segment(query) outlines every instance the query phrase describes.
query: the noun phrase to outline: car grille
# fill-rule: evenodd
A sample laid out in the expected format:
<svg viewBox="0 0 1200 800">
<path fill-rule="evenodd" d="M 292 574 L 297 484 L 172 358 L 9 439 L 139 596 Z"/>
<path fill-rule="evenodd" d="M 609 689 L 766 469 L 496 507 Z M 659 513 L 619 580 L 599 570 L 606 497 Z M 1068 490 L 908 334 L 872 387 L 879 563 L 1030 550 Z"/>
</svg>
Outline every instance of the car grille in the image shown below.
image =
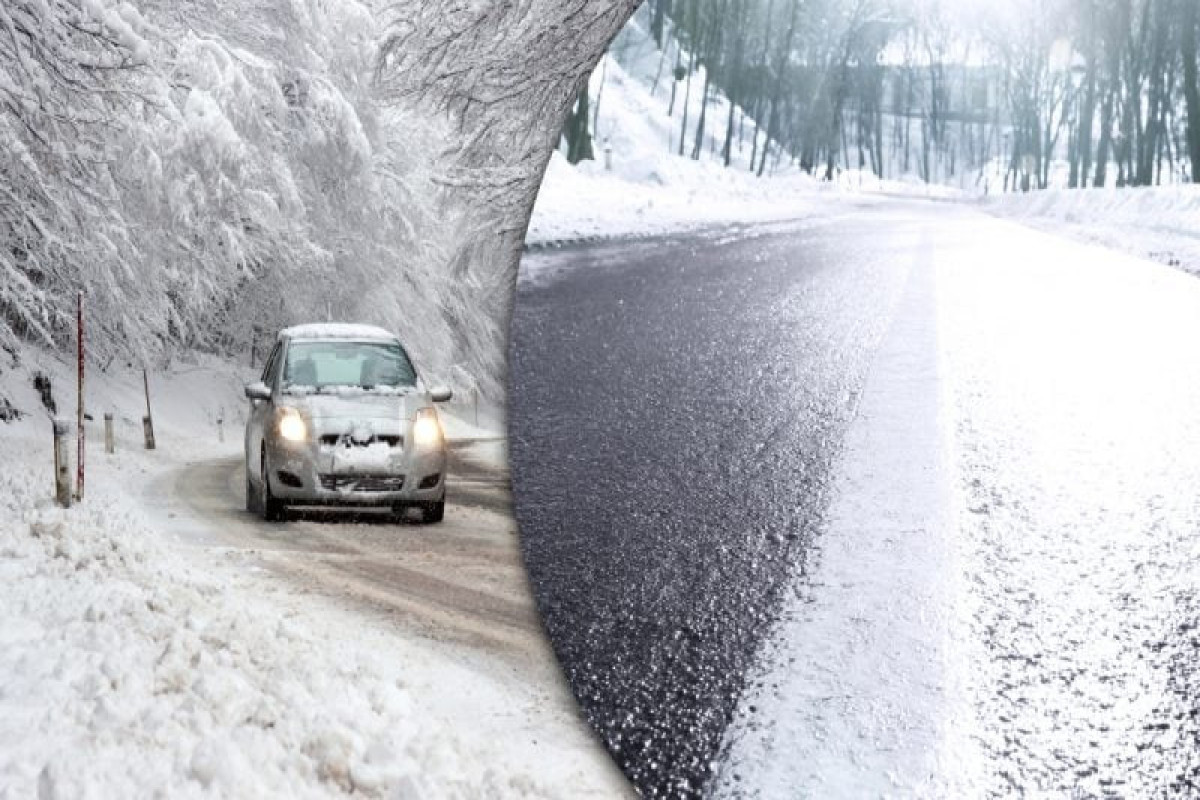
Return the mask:
<svg viewBox="0 0 1200 800">
<path fill-rule="evenodd" d="M 378 443 L 384 443 L 394 448 L 403 446 L 403 437 L 398 435 L 374 435 L 368 441 L 360 443 L 353 442 L 348 435 L 332 434 L 326 434 L 321 436 L 319 440 L 322 445 L 330 447 L 336 446 L 357 447 L 364 447 Z"/>
<path fill-rule="evenodd" d="M 404 483 L 404 475 L 339 475 L 321 474 L 319 478 L 322 488 L 330 491 L 380 493 L 401 491 Z"/>
</svg>

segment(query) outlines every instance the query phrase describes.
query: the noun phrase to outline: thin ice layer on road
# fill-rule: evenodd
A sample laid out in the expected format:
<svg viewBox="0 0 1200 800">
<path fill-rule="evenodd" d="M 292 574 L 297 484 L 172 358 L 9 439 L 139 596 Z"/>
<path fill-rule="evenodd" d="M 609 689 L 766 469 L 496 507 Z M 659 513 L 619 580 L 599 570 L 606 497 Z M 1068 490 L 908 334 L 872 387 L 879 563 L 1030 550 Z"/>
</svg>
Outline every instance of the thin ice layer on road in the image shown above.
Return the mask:
<svg viewBox="0 0 1200 800">
<path fill-rule="evenodd" d="M 719 794 L 726 796 L 1010 796 L 1015 793 L 1135 797 L 1186 796 L 1200 792 L 1198 603 L 1200 443 L 1200 282 L 1163 267 L 994 221 L 964 217 L 930 226 L 934 294 L 923 299 L 918 284 L 882 349 L 838 470 L 838 498 L 818 545 L 813 577 L 801 580 L 786 622 L 778 626 L 758 670 L 759 689 L 744 699 L 723 766 Z"/>
</svg>

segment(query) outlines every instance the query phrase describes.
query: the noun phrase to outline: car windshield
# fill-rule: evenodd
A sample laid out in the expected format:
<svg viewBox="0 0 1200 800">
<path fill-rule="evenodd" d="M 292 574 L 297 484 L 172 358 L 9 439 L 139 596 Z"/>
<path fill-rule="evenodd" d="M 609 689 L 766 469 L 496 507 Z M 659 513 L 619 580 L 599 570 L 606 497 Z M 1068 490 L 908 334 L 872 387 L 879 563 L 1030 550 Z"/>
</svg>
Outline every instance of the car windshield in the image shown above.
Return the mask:
<svg viewBox="0 0 1200 800">
<path fill-rule="evenodd" d="M 328 388 L 355 387 L 368 390 L 416 386 L 416 372 L 399 342 L 326 340 L 322 341 L 294 341 L 288 348 L 283 380 L 285 388 L 311 389 L 318 391 Z"/>
</svg>

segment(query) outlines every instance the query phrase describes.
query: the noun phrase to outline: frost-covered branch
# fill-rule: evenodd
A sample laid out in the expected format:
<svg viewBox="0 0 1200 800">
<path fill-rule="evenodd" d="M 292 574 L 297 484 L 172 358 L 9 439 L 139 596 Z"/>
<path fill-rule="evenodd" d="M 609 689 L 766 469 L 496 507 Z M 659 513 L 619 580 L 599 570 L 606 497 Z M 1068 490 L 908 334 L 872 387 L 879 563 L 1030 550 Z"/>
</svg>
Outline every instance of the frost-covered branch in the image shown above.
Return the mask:
<svg viewBox="0 0 1200 800">
<path fill-rule="evenodd" d="M 388 5 L 384 13 L 390 25 L 380 47 L 374 82 L 394 115 L 412 130 L 409 170 L 424 175 L 432 195 L 424 199 L 432 213 L 417 225 L 421 256 L 432 270 L 457 276 L 438 301 L 455 339 L 454 361 L 466 363 L 494 391 L 503 372 L 504 345 L 514 280 L 529 216 L 547 163 L 572 102 L 613 37 L 639 4 L 634 0 L 527 0 L 517 3 L 482 3 L 454 0 L 433 3 L 405 0 Z"/>
</svg>

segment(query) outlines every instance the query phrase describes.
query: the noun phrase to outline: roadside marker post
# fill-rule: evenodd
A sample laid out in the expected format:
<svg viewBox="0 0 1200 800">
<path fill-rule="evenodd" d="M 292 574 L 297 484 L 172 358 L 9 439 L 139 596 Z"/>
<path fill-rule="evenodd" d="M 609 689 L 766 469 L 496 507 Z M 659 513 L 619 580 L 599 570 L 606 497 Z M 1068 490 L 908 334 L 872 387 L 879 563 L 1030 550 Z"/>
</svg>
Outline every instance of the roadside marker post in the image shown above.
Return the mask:
<svg viewBox="0 0 1200 800">
<path fill-rule="evenodd" d="M 153 427 L 151 411 L 150 397 L 147 371 L 143 367 L 143 374 L 146 405 L 146 414 L 143 418 L 143 426 L 145 445 L 145 450 L 155 450 L 156 446 Z"/>
<path fill-rule="evenodd" d="M 70 433 L 70 426 L 67 421 L 60 419 L 53 419 L 53 444 L 55 467 L 55 498 L 58 505 L 68 509 L 72 503 L 72 494 L 70 451 L 68 438 Z"/>
<path fill-rule="evenodd" d="M 218 443 L 224 443 L 224 430 L 223 432 L 224 413 L 223 406 L 218 412 L 216 423 L 217 425 Z"/>
<path fill-rule="evenodd" d="M 85 372 L 84 361 L 83 294 L 81 290 L 77 295 L 77 331 L 78 353 L 78 377 L 77 390 L 78 394 L 77 411 L 77 473 L 76 500 L 81 502 L 84 498 L 85 472 L 85 428 L 84 387 Z"/>
<path fill-rule="evenodd" d="M 105 448 L 106 455 L 115 453 L 114 420 L 114 415 L 111 411 L 104 414 L 104 426 Z"/>
</svg>

